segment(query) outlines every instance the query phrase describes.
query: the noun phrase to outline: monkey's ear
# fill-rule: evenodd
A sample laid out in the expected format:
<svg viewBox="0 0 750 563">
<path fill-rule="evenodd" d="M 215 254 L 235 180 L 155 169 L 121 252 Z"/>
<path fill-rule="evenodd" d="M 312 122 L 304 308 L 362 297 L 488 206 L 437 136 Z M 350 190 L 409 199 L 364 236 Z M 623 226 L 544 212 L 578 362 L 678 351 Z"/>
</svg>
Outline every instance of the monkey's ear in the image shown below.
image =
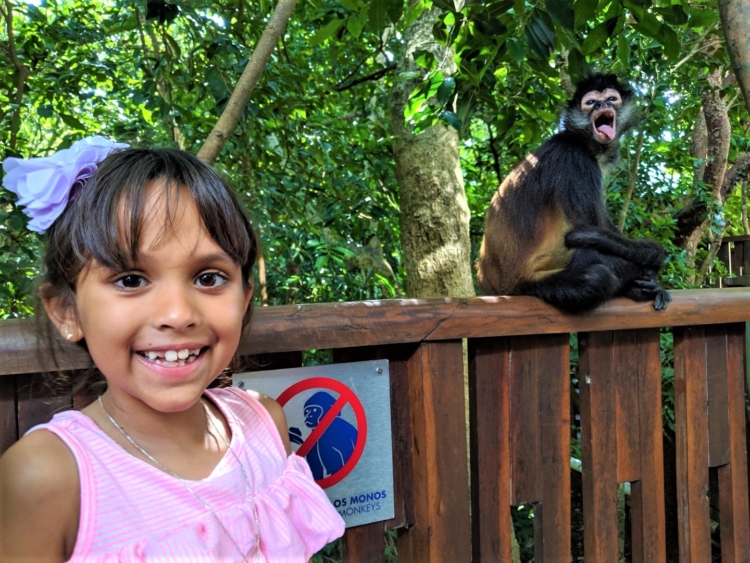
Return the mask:
<svg viewBox="0 0 750 563">
<path fill-rule="evenodd" d="M 39 291 L 43 306 L 50 320 L 64 339 L 70 342 L 77 342 L 84 338 L 84 334 L 79 321 L 75 304 L 75 295 L 70 296 L 58 295 L 52 295 L 49 287 L 42 286 Z"/>
</svg>

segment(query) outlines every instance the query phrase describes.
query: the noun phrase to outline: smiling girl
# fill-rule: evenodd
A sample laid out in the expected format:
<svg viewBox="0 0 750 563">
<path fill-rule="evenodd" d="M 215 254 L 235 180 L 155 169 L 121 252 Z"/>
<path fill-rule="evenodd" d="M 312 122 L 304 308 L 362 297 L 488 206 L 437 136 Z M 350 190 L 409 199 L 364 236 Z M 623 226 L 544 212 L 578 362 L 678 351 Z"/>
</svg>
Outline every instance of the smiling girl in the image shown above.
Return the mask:
<svg viewBox="0 0 750 563">
<path fill-rule="evenodd" d="M 291 453 L 283 409 L 269 397 L 233 389 L 206 389 L 229 364 L 250 318 L 255 242 L 253 231 L 232 192 L 207 165 L 187 153 L 170 149 L 148 150 L 127 149 L 93 137 L 47 159 L 6 160 L 4 185 L 17 193 L 33 228 L 46 231 L 47 245 L 40 295 L 49 320 L 62 337 L 87 349 L 107 389 L 85 409 L 57 414 L 50 423 L 33 428 L 0 459 L 0 561 L 163 561 L 307 561 L 314 552 L 343 533 L 343 522 L 314 481 L 304 460 Z"/>
</svg>

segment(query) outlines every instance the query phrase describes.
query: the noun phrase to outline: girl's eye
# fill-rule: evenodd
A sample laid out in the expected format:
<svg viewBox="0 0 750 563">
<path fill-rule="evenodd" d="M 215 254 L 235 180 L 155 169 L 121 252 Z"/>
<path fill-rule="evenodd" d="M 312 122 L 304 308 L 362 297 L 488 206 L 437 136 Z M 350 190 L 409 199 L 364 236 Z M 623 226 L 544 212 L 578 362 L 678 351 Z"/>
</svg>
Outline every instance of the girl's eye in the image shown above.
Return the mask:
<svg viewBox="0 0 750 563">
<path fill-rule="evenodd" d="M 225 284 L 227 280 L 223 275 L 217 272 L 206 272 L 199 275 L 196 280 L 196 284 L 201 287 L 211 287 L 209 288 L 219 287 Z"/>
<path fill-rule="evenodd" d="M 134 274 L 130 274 L 123 276 L 116 280 L 117 285 L 124 289 L 137 289 L 145 286 L 146 280 L 142 276 Z"/>
</svg>

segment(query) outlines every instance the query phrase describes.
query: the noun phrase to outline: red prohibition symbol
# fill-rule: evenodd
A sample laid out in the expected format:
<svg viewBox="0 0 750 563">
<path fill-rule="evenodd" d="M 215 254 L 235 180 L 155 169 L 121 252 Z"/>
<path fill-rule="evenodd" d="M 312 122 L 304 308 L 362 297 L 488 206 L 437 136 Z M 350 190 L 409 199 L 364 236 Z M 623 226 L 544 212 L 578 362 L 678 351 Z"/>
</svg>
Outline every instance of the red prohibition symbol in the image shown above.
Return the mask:
<svg viewBox="0 0 750 563">
<path fill-rule="evenodd" d="M 355 414 L 357 425 L 357 440 L 351 455 L 342 468 L 331 475 L 316 481 L 318 485 L 325 489 L 338 483 L 351 473 L 363 453 L 367 435 L 367 423 L 364 408 L 356 395 L 349 387 L 337 380 L 323 377 L 314 377 L 303 380 L 292 385 L 288 388 L 277 398 L 277 402 L 283 407 L 291 399 L 300 393 L 312 389 L 325 389 L 334 391 L 339 394 L 338 398 L 296 452 L 300 457 L 304 457 L 312 448 L 322 436 L 336 417 L 349 402 Z"/>
</svg>

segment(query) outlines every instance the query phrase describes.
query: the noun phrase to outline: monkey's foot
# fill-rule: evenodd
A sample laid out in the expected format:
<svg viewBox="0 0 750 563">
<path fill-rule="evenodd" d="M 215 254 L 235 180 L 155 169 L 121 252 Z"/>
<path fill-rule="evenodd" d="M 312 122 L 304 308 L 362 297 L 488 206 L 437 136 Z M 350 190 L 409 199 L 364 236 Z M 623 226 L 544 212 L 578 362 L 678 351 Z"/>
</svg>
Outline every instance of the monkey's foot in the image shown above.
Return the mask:
<svg viewBox="0 0 750 563">
<path fill-rule="evenodd" d="M 659 311 L 665 309 L 672 300 L 671 295 L 667 291 L 660 287 L 654 299 L 653 305 L 655 310 Z"/>
</svg>

